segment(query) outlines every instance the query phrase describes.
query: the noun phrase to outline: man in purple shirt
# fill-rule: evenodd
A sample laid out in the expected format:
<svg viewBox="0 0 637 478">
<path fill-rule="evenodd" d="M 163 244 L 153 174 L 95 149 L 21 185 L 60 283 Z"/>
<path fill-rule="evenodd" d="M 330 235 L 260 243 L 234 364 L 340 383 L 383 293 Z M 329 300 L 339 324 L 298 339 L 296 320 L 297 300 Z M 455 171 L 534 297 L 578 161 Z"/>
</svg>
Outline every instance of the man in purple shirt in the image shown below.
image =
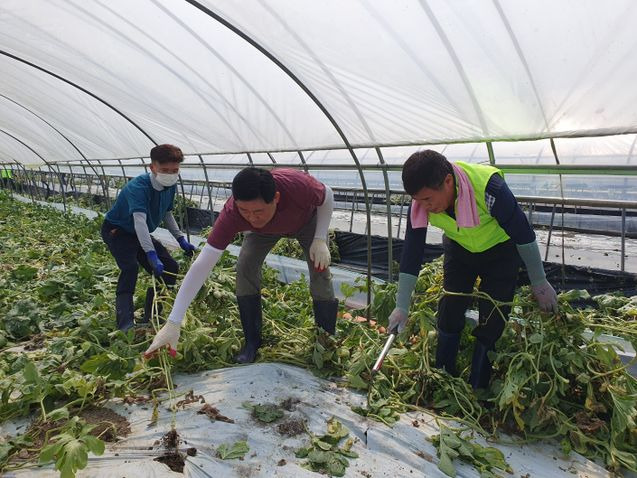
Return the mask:
<svg viewBox="0 0 637 478">
<path fill-rule="evenodd" d="M 303 250 L 308 264 L 316 325 L 334 335 L 338 303 L 335 298 L 329 268 L 331 258 L 327 243 L 328 228 L 333 208 L 333 195 L 331 189 L 308 174 L 290 169 L 278 169 L 271 172 L 258 168 L 250 167 L 242 170 L 233 179 L 232 194 L 217 219 L 206 244 L 186 275 L 175 300 L 174 306 L 164 327 L 160 330 L 145 354 L 149 356 L 164 345 L 176 350 L 182 320 L 187 309 L 225 249 L 239 232 L 246 232 L 237 263 L 236 293 L 245 344 L 235 359 L 238 363 L 250 363 L 255 360 L 257 351 L 261 344 L 262 311 L 260 290 L 261 286 L 261 268 L 266 256 L 281 237 L 292 237 L 297 239 Z"/>
</svg>

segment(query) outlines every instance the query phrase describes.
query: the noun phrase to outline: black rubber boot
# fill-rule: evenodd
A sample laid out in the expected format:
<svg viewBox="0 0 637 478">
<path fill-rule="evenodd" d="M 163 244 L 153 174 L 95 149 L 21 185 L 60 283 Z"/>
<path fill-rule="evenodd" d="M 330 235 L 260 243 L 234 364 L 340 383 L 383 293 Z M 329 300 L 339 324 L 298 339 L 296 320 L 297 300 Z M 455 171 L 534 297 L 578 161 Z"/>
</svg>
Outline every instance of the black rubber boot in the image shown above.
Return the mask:
<svg viewBox="0 0 637 478">
<path fill-rule="evenodd" d="M 134 326 L 134 309 L 133 294 L 125 293 L 116 296 L 116 324 L 118 329 L 125 332 Z"/>
<path fill-rule="evenodd" d="M 235 362 L 240 363 L 252 363 L 256 358 L 257 351 L 261 344 L 262 315 L 261 296 L 259 294 L 255 295 L 237 297 L 239 309 L 240 318 L 244 334 L 245 344 L 239 353 L 235 358 Z"/>
<path fill-rule="evenodd" d="M 455 377 L 458 376 L 456 366 L 456 360 L 458 352 L 460 340 L 460 333 L 449 333 L 438 330 L 438 344 L 436 352 L 436 368 L 443 369 L 447 371 L 451 375 Z"/>
<path fill-rule="evenodd" d="M 152 316 L 152 308 L 155 295 L 153 287 L 149 287 L 146 292 L 144 308 L 144 314 L 142 318 L 138 324 L 149 324 L 151 320 Z M 158 303 L 157 306 L 157 315 L 160 316 L 162 309 L 162 304 Z"/>
<path fill-rule="evenodd" d="M 491 376 L 492 369 L 492 365 L 488 357 L 488 352 L 495 349 L 492 347 L 488 347 L 478 340 L 476 340 L 473 355 L 469 383 L 474 390 L 479 389 L 484 389 L 488 388 Z"/>
<path fill-rule="evenodd" d="M 313 300 L 313 307 L 316 325 L 324 330 L 331 335 L 335 335 L 335 330 L 338 307 L 338 299 L 334 299 L 330 300 Z"/>
</svg>

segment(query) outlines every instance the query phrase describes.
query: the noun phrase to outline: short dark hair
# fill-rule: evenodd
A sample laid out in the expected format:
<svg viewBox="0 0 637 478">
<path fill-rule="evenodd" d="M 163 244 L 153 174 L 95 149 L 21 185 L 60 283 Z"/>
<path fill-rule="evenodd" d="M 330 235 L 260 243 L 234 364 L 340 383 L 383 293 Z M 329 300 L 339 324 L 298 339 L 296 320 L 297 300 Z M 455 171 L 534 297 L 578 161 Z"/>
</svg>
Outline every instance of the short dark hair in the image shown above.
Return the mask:
<svg viewBox="0 0 637 478">
<path fill-rule="evenodd" d="M 453 169 L 451 163 L 441 154 L 432 150 L 419 151 L 411 155 L 404 164 L 402 170 L 402 178 L 404 190 L 410 195 L 414 195 L 423 188 L 439 189 L 448 174 L 453 174 Z"/>
<path fill-rule="evenodd" d="M 159 164 L 174 163 L 182 163 L 184 158 L 181 149 L 173 145 L 169 144 L 162 144 L 156 146 L 151 149 L 150 154 L 151 161 L 155 162 Z"/>
<path fill-rule="evenodd" d="M 276 185 L 272 174 L 267 170 L 254 167 L 247 167 L 240 171 L 234 178 L 232 184 L 232 194 L 235 200 L 247 201 L 262 198 L 267 204 L 273 201 L 276 191 Z"/>
</svg>

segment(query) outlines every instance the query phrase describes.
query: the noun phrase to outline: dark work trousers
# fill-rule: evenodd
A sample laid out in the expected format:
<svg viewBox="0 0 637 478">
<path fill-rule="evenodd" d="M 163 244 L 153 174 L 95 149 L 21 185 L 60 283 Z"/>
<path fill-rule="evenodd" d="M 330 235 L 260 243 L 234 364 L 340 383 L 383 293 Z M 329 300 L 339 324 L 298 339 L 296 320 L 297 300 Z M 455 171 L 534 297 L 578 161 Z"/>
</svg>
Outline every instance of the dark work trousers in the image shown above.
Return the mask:
<svg viewBox="0 0 637 478">
<path fill-rule="evenodd" d="M 245 233 L 236 267 L 237 274 L 236 279 L 236 293 L 237 297 L 260 294 L 261 289 L 262 267 L 265 258 L 270 251 L 282 237 L 289 237 L 297 239 L 303 250 L 308 266 L 310 281 L 310 292 L 313 300 L 325 301 L 334 299 L 334 294 L 329 267 L 320 272 L 315 269 L 313 263 L 309 258 L 309 249 L 314 238 L 316 226 L 316 214 L 295 234 L 287 236 L 268 234 L 260 234 L 255 232 Z"/>
<path fill-rule="evenodd" d="M 512 240 L 501 243 L 483 252 L 477 253 L 470 252 L 451 239 L 443 237 L 444 253 L 443 271 L 444 275 L 444 290 L 451 292 L 472 293 L 477 276 L 481 278 L 479 290 L 486 293 L 495 300 L 509 302 L 513 300 L 521 260 L 516 247 Z M 510 306 L 499 307 L 499 313 L 490 300 L 479 299 L 479 323 L 472 333 L 482 344 L 491 349 L 502 333 L 510 311 Z M 438 328 L 445 333 L 460 333 L 465 325 L 465 312 L 474 298 L 446 295 L 441 298 L 438 309 Z"/>
<path fill-rule="evenodd" d="M 104 220 L 101 231 L 102 238 L 113 256 L 121 272 L 118 279 L 116 294 L 134 294 L 138 273 L 138 266 L 141 265 L 148 273 L 152 274 L 153 270 L 140 244 L 136 234 L 132 234 Z M 158 241 L 152 238 L 152 242 L 159 258 L 164 265 L 165 271 L 161 277 L 167 286 L 171 286 L 175 284 L 178 268 L 178 264 L 171 256 L 165 247 Z"/>
</svg>

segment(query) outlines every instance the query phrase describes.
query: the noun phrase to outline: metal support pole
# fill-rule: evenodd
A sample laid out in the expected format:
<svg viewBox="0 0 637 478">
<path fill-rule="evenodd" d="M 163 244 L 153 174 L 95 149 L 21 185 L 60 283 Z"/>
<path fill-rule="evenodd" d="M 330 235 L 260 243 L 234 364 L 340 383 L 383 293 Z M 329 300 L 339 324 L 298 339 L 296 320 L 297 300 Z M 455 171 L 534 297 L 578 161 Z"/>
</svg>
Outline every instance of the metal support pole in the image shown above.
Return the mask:
<svg viewBox="0 0 637 478">
<path fill-rule="evenodd" d="M 107 177 L 104 167 L 102 162 L 100 162 L 100 166 L 102 171 L 102 176 L 98 176 L 97 178 L 100 182 L 100 184 L 104 193 L 106 204 L 107 209 L 110 209 L 111 205 L 109 190 L 110 177 Z M 86 161 L 92 166 L 89 160 Z M 96 173 L 95 168 L 93 168 Z"/>
<path fill-rule="evenodd" d="M 486 142 L 486 145 L 488 153 L 489 158 L 489 162 L 491 166 L 495 166 L 495 158 L 493 150 L 492 142 Z"/>
<path fill-rule="evenodd" d="M 306 173 L 308 172 L 308 169 L 306 161 L 302 152 L 298 150 L 298 154 L 301 161 L 303 167 Z"/>
<path fill-rule="evenodd" d="M 559 174 L 560 194 L 560 199 L 562 200 L 561 209 L 561 227 L 562 231 L 561 238 L 561 250 L 562 254 L 561 273 L 561 278 L 562 286 L 566 285 L 565 284 L 565 278 L 566 274 L 565 267 L 565 248 L 564 225 L 565 227 L 564 218 L 564 205 L 563 201 L 565 197 L 564 194 L 562 174 Z M 554 139 L 552 137 L 550 140 L 550 145 L 557 165 L 560 165 L 559 157 L 557 151 Z"/>
<path fill-rule="evenodd" d="M 548 257 L 553 227 L 556 209 L 556 205 L 553 205 L 550 224 L 548 234 L 545 253 L 545 262 L 548 261 Z M 562 223 L 562 227 L 564 226 Z"/>
<path fill-rule="evenodd" d="M 57 166 L 57 171 L 58 179 L 60 183 L 61 192 L 63 203 L 64 211 L 67 212 L 66 197 L 66 190 L 64 182 L 61 171 L 60 170 L 59 165 L 55 165 Z"/>
<path fill-rule="evenodd" d="M 202 166 L 206 183 L 207 192 L 208 196 L 208 208 L 211 214 L 211 224 L 214 225 L 215 217 L 213 204 L 212 199 L 211 187 L 210 184 L 207 169 L 202 157 L 202 155 L 198 155 L 200 162 Z"/>
<path fill-rule="evenodd" d="M 400 238 L 401 225 L 403 216 L 404 206 L 404 201 L 405 197 L 404 192 L 401 196 L 400 202 L 400 206 L 399 219 L 397 229 L 397 237 Z"/>
<path fill-rule="evenodd" d="M 393 231 L 392 227 L 391 202 L 391 195 L 387 169 L 383 167 L 382 169 L 385 187 L 386 201 L 385 201 L 387 209 L 386 213 L 387 221 L 387 234 L 388 256 L 388 282 L 393 284 L 393 250 L 392 239 Z M 381 165 L 385 164 L 381 149 L 378 147 L 375 147 Z"/>
<path fill-rule="evenodd" d="M 118 162 L 120 166 L 122 173 L 122 175 L 125 182 L 127 179 L 125 171 L 125 168 L 123 162 L 120 160 L 118 160 Z"/>
<path fill-rule="evenodd" d="M 621 231 L 621 256 L 620 267 L 621 273 L 625 271 L 625 255 L 626 223 L 626 210 L 624 207 L 621 211 L 621 219 L 622 217 L 621 224 L 622 224 Z"/>
<path fill-rule="evenodd" d="M 352 232 L 354 215 L 354 209 L 356 205 L 356 199 L 357 195 L 356 191 L 354 191 L 352 201 L 352 206 L 350 218 L 350 223 L 349 232 Z"/>
<path fill-rule="evenodd" d="M 82 164 L 83 174 L 84 172 L 84 177 L 87 189 L 86 194 L 90 195 L 91 193 L 92 179 L 90 179 L 90 178 L 86 171 L 86 167 Z M 89 182 L 90 180 L 90 184 Z"/>
<path fill-rule="evenodd" d="M 28 183 L 32 183 L 28 185 L 27 191 L 28 191 L 32 201 L 32 203 L 35 203 L 35 198 L 34 193 L 37 193 L 37 187 L 34 180 L 32 176 L 23 165 L 20 164 L 21 169 L 22 168 L 25 179 Z"/>
<path fill-rule="evenodd" d="M 182 198 L 184 202 L 183 206 L 183 215 L 181 227 L 183 228 L 185 223 L 185 230 L 188 242 L 190 242 L 190 238 L 188 214 L 187 205 L 186 201 L 187 201 L 184 190 L 183 180 L 179 174 L 179 183 L 180 185 Z"/>
</svg>

